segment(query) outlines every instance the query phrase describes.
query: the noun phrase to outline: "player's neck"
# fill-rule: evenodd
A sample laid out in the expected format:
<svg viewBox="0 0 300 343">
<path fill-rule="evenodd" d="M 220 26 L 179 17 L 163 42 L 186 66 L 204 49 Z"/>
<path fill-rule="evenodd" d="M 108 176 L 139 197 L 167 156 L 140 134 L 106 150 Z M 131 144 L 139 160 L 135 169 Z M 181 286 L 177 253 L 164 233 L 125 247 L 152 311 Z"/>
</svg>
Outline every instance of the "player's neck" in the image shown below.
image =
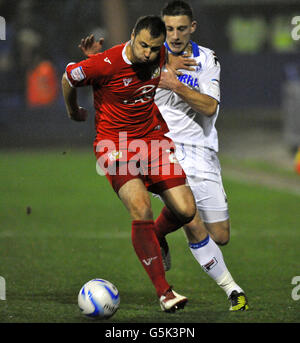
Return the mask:
<svg viewBox="0 0 300 343">
<path fill-rule="evenodd" d="M 126 56 L 131 63 L 135 62 L 132 60 L 134 60 L 132 51 L 131 42 L 129 41 L 125 48 L 125 52 Z"/>
<path fill-rule="evenodd" d="M 185 54 L 192 54 L 192 46 L 190 42 L 189 41 L 183 50 L 182 50 L 180 54 L 182 55 Z"/>
<path fill-rule="evenodd" d="M 133 50 L 131 43 L 131 41 L 129 41 L 125 48 L 125 53 L 128 60 L 133 64 L 137 63 L 136 59 L 134 55 Z"/>
<path fill-rule="evenodd" d="M 184 53 L 192 54 L 193 51 L 191 43 L 189 42 L 185 48 L 184 51 Z"/>
<path fill-rule="evenodd" d="M 182 51 L 178 52 L 176 52 L 172 51 L 167 43 L 165 43 L 166 46 L 168 51 L 175 55 L 181 55 L 188 54 L 192 54 L 193 51 L 192 46 L 190 42 L 191 41 L 189 41 Z"/>
</svg>

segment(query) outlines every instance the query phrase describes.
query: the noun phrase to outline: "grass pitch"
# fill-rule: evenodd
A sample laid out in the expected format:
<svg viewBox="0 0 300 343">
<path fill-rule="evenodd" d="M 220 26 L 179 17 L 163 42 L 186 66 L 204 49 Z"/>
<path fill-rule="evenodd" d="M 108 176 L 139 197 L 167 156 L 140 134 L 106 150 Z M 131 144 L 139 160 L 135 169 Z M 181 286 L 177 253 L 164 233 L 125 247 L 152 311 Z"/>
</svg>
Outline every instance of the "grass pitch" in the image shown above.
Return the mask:
<svg viewBox="0 0 300 343">
<path fill-rule="evenodd" d="M 249 299 L 250 310 L 246 312 L 232 313 L 228 311 L 229 305 L 224 292 L 203 272 L 189 251 L 183 232 L 180 230 L 168 236 L 172 257 L 173 267 L 167 274 L 167 278 L 176 291 L 189 297 L 189 302 L 184 311 L 173 314 L 166 314 L 161 311 L 152 285 L 136 257 L 131 244 L 131 222 L 126 210 L 110 187 L 105 177 L 97 175 L 93 151 L 70 150 L 65 152 L 59 150 L 50 152 L 0 152 L 0 274 L 6 280 L 6 301 L 0 300 L 0 323 L 91 323 L 90 319 L 81 314 L 77 305 L 77 295 L 82 285 L 89 280 L 98 277 L 111 281 L 118 287 L 121 298 L 120 310 L 107 323 L 300 323 L 300 301 L 293 300 L 292 291 L 295 285 L 290 284 L 294 276 L 300 275 L 300 196 L 232 179 L 223 178 L 229 200 L 232 226 L 231 242 L 222 249 L 226 263 L 234 278 L 246 292 Z M 152 199 L 155 216 L 159 214 L 162 204 L 158 199 Z"/>
</svg>

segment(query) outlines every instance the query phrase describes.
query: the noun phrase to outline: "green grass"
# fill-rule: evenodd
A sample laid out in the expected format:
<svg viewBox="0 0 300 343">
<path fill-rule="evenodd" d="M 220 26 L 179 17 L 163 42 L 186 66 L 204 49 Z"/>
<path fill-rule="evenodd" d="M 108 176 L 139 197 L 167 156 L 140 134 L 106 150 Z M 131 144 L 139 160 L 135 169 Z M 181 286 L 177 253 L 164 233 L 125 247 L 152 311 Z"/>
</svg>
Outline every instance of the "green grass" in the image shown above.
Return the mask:
<svg viewBox="0 0 300 343">
<path fill-rule="evenodd" d="M 280 178 L 288 178 L 292 181 L 296 181 L 300 183 L 300 178 L 298 174 L 293 170 L 293 166 L 287 166 L 290 168 L 285 168 L 281 166 L 275 165 L 274 163 L 257 159 L 241 158 L 235 158 L 228 156 L 222 155 L 220 158 L 221 164 L 223 168 L 230 167 L 238 168 L 244 170 L 266 173 L 276 176 Z"/>
<path fill-rule="evenodd" d="M 77 306 L 77 295 L 84 282 L 96 277 L 108 279 L 118 287 L 121 297 L 120 310 L 105 323 L 290 323 L 300 322 L 300 301 L 294 301 L 291 297 L 293 276 L 300 275 L 299 261 L 300 233 L 299 226 L 300 220 L 299 199 L 296 195 L 225 179 L 224 184 L 229 198 L 232 227 L 231 242 L 222 249 L 228 268 L 235 279 L 247 293 L 250 305 L 249 312 L 233 313 L 228 312 L 229 304 L 224 293 L 200 268 L 189 251 L 182 231 L 177 231 L 168 237 L 172 253 L 173 267 L 167 274 L 168 281 L 181 293 L 189 296 L 189 303 L 184 311 L 173 314 L 166 314 L 161 311 L 152 285 L 136 257 L 131 244 L 131 223 L 125 208 L 111 189 L 105 177 L 96 174 L 93 152 L 71 150 L 64 154 L 58 150 L 43 152 L 0 152 L 0 275 L 6 279 L 6 301 L 0 301 L 0 323 L 90 323 L 91 320 L 82 316 Z M 158 215 L 162 205 L 159 200 L 153 199 L 154 213 Z M 31 207 L 31 213 L 27 215 L 27 207 Z"/>
</svg>

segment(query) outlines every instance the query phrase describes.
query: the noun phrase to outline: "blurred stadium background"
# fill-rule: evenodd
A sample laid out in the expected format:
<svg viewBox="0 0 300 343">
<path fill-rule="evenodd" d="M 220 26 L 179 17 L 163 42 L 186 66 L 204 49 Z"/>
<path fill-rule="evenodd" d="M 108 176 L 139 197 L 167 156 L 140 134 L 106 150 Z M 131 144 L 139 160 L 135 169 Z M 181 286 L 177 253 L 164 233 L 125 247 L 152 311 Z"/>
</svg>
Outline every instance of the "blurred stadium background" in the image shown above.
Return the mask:
<svg viewBox="0 0 300 343">
<path fill-rule="evenodd" d="M 66 64 L 82 59 L 78 46 L 80 39 L 91 33 L 105 38 L 104 49 L 127 40 L 138 16 L 159 13 L 166 0 L 0 0 L 0 15 L 6 22 L 5 40 L 0 41 L 0 226 L 1 249 L 0 275 L 7 279 L 8 305 L 0 308 L 0 321 L 81 321 L 77 316 L 74 320 L 75 293 L 93 272 L 98 276 L 111 278 L 123 291 L 123 309 L 119 315 L 120 321 L 144 321 L 150 312 L 144 302 L 144 293 L 137 288 L 132 296 L 132 278 L 140 281 L 149 291 L 148 299 L 152 299 L 152 290 L 142 275 L 133 273 L 140 268 L 132 252 L 128 216 L 104 180 L 101 190 L 105 197 L 99 196 L 92 147 L 94 136 L 94 123 L 91 91 L 83 88 L 79 93 L 80 104 L 91 110 L 88 123 L 76 123 L 67 118 L 61 93 L 60 80 Z M 291 23 L 293 17 L 300 16 L 300 1 L 288 0 L 190 0 L 199 27 L 193 37 L 196 42 L 215 50 L 221 64 L 221 108 L 217 126 L 220 138 L 220 153 L 226 189 L 231 195 L 231 205 L 234 225 L 233 244 L 225 248 L 234 272 L 240 272 L 240 280 L 248 287 L 254 311 L 244 317 L 230 317 L 224 314 L 223 296 L 213 292 L 209 281 L 202 280 L 203 296 L 199 305 L 203 318 L 193 314 L 193 306 L 187 314 L 186 321 L 299 321 L 299 304 L 290 297 L 292 276 L 299 275 L 299 211 L 300 177 L 295 170 L 295 157 L 300 145 L 300 40 L 293 40 L 291 32 L 297 27 Z M 121 274 L 117 258 L 111 256 L 114 245 L 108 238 L 107 227 L 122 246 L 123 260 L 132 259 L 126 273 Z M 175 270 L 173 276 L 182 287 L 187 287 L 198 303 L 194 282 L 184 283 L 185 278 Z M 101 258 L 103 267 L 113 259 L 113 269 L 100 274 L 94 257 Z M 176 263 L 182 263 L 182 271 L 190 257 L 183 251 Z M 155 312 L 148 320 L 167 320 L 160 314 Z M 179 252 L 182 237 L 173 235 Z M 263 184 L 261 188 L 252 187 L 252 183 Z M 235 227 L 241 228 L 235 240 Z M 212 302 L 219 307 L 211 312 Z M 194 273 L 188 277 L 198 277 L 198 269 Z M 100 234 L 98 230 L 99 222 L 104 231 Z M 93 205 L 99 201 L 100 211 Z M 180 316 L 169 320 L 182 321 Z M 240 268 L 240 263 L 248 268 Z"/>
<path fill-rule="evenodd" d="M 158 14 L 165 1 L 137 0 L 91 0 L 87 1 L 75 0 L 48 1 L 26 0 L 0 0 L 0 14 L 6 20 L 6 40 L 0 40 L 0 109 L 0 137 L 1 147 L 17 148 L 55 146 L 62 144 L 81 145 L 90 145 L 94 134 L 92 114 L 88 126 L 70 122 L 66 117 L 60 89 L 60 79 L 66 65 L 71 61 L 83 59 L 77 46 L 81 38 L 91 33 L 105 38 L 105 48 L 126 40 L 138 16 L 146 14 Z M 191 0 L 199 28 L 192 38 L 203 45 L 214 49 L 220 60 L 222 69 L 222 104 L 218 125 L 221 138 L 221 152 L 234 147 L 251 149 L 255 152 L 268 150 L 275 147 L 281 158 L 290 158 L 300 144 L 300 120 L 298 114 L 300 85 L 299 67 L 300 42 L 292 39 L 291 32 L 294 27 L 291 22 L 294 16 L 300 15 L 300 1 L 283 0 Z M 90 91 L 84 91 L 82 97 L 83 104 L 91 109 Z M 262 137 L 253 139 L 253 130 Z M 232 136 L 232 129 L 239 132 Z M 38 79 L 44 72 L 44 77 Z"/>
</svg>

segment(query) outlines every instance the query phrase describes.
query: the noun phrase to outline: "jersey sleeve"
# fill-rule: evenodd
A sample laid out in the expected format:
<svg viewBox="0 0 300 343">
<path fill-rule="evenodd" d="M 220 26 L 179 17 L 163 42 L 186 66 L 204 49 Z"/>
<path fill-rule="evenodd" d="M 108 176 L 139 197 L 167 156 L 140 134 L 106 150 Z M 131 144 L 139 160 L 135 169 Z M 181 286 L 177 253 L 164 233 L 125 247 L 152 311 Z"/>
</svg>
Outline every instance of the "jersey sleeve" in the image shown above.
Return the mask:
<svg viewBox="0 0 300 343">
<path fill-rule="evenodd" d="M 215 99 L 219 102 L 220 102 L 220 64 L 217 57 L 213 51 L 210 51 L 207 57 L 207 60 L 199 76 L 199 89 L 201 93 L 206 94 L 214 98 Z"/>
<path fill-rule="evenodd" d="M 66 68 L 66 73 L 67 79 L 72 87 L 80 87 L 82 86 L 93 85 L 96 81 L 100 86 L 110 72 L 110 65 L 109 60 L 105 53 L 100 53 L 95 55 L 92 55 L 88 58 L 77 63 L 69 63 Z"/>
</svg>

